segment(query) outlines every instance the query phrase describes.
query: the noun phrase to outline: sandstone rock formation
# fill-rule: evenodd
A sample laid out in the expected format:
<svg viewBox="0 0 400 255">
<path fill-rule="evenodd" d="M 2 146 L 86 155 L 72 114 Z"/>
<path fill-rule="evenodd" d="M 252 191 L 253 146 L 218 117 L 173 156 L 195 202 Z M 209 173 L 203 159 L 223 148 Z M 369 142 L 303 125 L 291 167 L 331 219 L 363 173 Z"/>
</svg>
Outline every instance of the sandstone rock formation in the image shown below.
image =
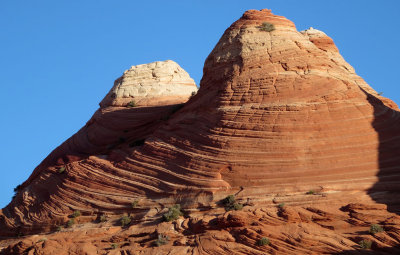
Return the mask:
<svg viewBox="0 0 400 255">
<path fill-rule="evenodd" d="M 193 81 L 178 65 L 168 62 L 137 66 L 125 72 L 101 103 L 101 107 L 85 127 L 53 152 L 21 187 L 14 200 L 2 211 L 0 235 L 49 231 L 69 220 L 65 216 L 79 209 L 84 215 L 72 234 L 57 233 L 49 235 L 51 245 L 39 244 L 32 236 L 7 247 L 9 253 L 13 249 L 48 254 L 61 242 L 69 242 L 69 254 L 83 254 L 82 248 L 102 254 L 151 254 L 169 252 L 173 254 L 265 254 L 334 254 L 359 249 L 358 241 L 371 240 L 373 249 L 390 253 L 397 252 L 400 239 L 399 219 L 396 197 L 399 191 L 400 149 L 399 109 L 392 101 L 377 94 L 341 56 L 332 39 L 322 32 L 312 28 L 299 33 L 292 22 L 267 10 L 250 10 L 228 28 L 205 62 L 203 76 L 198 93 L 176 112 L 172 104 L 184 102 L 195 89 Z M 100 230 L 89 222 L 104 214 L 110 215 L 110 222 L 117 222 L 121 213 L 129 213 L 134 221 L 129 228 L 110 227 Z M 161 216 L 172 204 L 180 204 L 185 210 L 185 217 L 170 223 L 160 223 Z M 219 201 L 229 194 L 234 194 L 238 202 L 245 205 L 243 211 L 225 212 Z M 153 243 L 159 234 L 169 235 L 170 239 L 167 245 L 156 248 Z M 370 235 L 367 230 L 371 224 L 381 224 L 386 232 Z M 259 28 L 266 22 L 274 24 L 275 30 L 268 32 Z M 271 245 L 261 246 L 256 243 L 261 237 L 269 237 Z M 117 250 L 105 246 L 112 243 L 119 243 Z M 132 101 L 140 107 L 126 108 Z M 139 207 L 132 208 L 132 202 L 139 203 Z"/>
<path fill-rule="evenodd" d="M 123 75 L 115 81 L 114 86 L 102 101 L 100 104 L 101 107 L 112 106 L 125 106 L 133 101 L 137 104 L 142 106 L 165 105 L 186 102 L 188 98 L 193 92 L 197 92 L 197 88 L 192 78 L 176 63 L 170 60 L 162 62 L 156 62 L 148 64 L 133 66 L 128 70 L 125 71 Z"/>
</svg>

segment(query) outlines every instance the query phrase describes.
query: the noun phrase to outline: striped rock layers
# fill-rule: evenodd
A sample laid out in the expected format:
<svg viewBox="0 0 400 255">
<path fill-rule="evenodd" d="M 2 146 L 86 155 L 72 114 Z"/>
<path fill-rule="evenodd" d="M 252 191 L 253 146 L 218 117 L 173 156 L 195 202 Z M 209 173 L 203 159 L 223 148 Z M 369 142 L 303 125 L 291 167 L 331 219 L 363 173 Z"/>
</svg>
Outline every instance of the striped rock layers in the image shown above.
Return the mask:
<svg viewBox="0 0 400 255">
<path fill-rule="evenodd" d="M 120 213 L 127 210 L 132 201 L 139 200 L 148 214 L 156 206 L 179 203 L 188 208 L 214 206 L 224 195 L 239 192 L 237 197 L 262 203 L 267 202 L 269 194 L 293 194 L 313 190 L 332 192 L 350 190 L 387 190 L 398 191 L 400 163 L 400 136 L 398 108 L 393 102 L 379 95 L 355 73 L 353 69 L 341 56 L 331 38 L 315 29 L 298 32 L 294 24 L 286 18 L 274 15 L 268 10 L 250 10 L 228 28 L 205 62 L 204 73 L 198 93 L 176 112 L 169 103 L 173 95 L 188 97 L 195 88 L 188 75 L 160 79 L 156 70 L 166 70 L 155 63 L 142 77 L 157 79 L 161 85 L 152 88 L 136 73 L 141 67 L 132 68 L 120 78 L 101 104 L 102 108 L 94 115 L 94 121 L 102 119 L 100 127 L 93 132 L 89 131 L 93 119 L 80 131 L 58 149 L 57 157 L 50 155 L 23 185 L 12 203 L 3 210 L 2 225 L 11 231 L 20 228 L 34 231 L 42 221 L 49 226 L 71 211 Z M 275 30 L 266 32 L 263 28 L 264 23 L 274 24 Z M 119 109 L 131 102 L 134 97 L 138 107 Z M 110 140 L 105 139 L 113 129 L 117 130 Z M 56 173 L 61 166 L 65 167 L 65 174 Z M 173 84 L 174 89 L 168 90 L 164 83 Z M 92 145 L 81 145 L 88 137 Z M 71 160 L 65 159 L 67 154 L 77 156 Z M 156 105 L 158 95 L 162 105 Z M 94 149 L 82 150 L 94 145 Z M 168 102 L 166 109 L 163 102 Z"/>
</svg>

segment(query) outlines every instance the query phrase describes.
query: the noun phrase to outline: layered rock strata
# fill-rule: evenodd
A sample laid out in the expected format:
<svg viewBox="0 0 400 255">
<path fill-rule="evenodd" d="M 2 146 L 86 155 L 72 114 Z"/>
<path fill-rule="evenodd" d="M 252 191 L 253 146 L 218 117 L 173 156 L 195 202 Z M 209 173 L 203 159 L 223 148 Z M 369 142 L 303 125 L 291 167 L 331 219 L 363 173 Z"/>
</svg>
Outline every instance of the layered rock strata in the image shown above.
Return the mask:
<svg viewBox="0 0 400 255">
<path fill-rule="evenodd" d="M 86 125 L 52 152 L 34 171 L 27 181 L 20 186 L 14 200 L 7 207 L 2 210 L 2 219 L 6 226 L 12 226 L 10 233 L 48 229 L 57 222 L 63 221 L 65 213 L 72 209 L 71 205 L 77 206 L 86 211 L 96 204 L 106 210 L 118 210 L 125 208 L 125 203 L 132 199 L 132 195 L 126 193 L 131 189 L 125 190 L 121 181 L 124 177 L 112 170 L 113 162 L 122 156 L 118 153 L 124 149 L 131 151 L 135 150 L 143 144 L 146 138 L 183 106 L 186 101 L 197 92 L 197 87 L 193 79 L 175 62 L 169 60 L 134 66 L 125 72 L 122 76 L 116 80 L 114 86 L 100 104 L 100 107 Z M 103 171 L 103 164 L 107 165 L 107 170 Z M 118 197 L 122 197 L 123 204 Z M 114 202 L 115 197 L 118 202 Z"/>
<path fill-rule="evenodd" d="M 384 205 L 371 205 L 367 198 L 361 196 L 358 200 L 368 203 L 352 203 L 340 208 L 335 204 L 294 206 L 286 205 L 279 207 L 253 207 L 247 206 L 241 211 L 222 212 L 218 211 L 211 211 L 178 220 L 173 223 L 167 222 L 154 222 L 150 224 L 141 223 L 122 229 L 109 223 L 93 223 L 49 234 L 34 235 L 14 242 L 3 250 L 0 254 L 27 254 L 66 255 L 99 254 L 141 254 L 145 255 L 162 254 L 235 254 L 239 255 L 252 254 L 256 255 L 275 254 L 288 254 L 292 255 L 309 254 L 333 254 L 337 255 L 366 254 L 399 254 L 400 232 L 400 217 L 395 214 L 388 213 Z M 386 230 L 373 235 L 369 234 L 369 226 L 378 223 Z M 155 245 L 159 235 L 169 238 L 163 245 Z M 371 242 L 371 250 L 361 249 L 359 242 Z M 259 245 L 262 237 L 269 241 L 268 245 Z"/>
<path fill-rule="evenodd" d="M 335 204 L 337 210 L 369 191 L 370 197 L 391 207 L 397 203 L 386 192 L 399 192 L 400 146 L 399 112 L 396 104 L 375 92 L 341 56 L 332 39 L 322 32 L 314 29 L 298 32 L 292 22 L 267 10 L 247 12 L 227 29 L 205 62 L 204 73 L 198 93 L 187 102 L 184 107 L 154 126 L 154 118 L 149 122 L 148 110 L 134 112 L 133 118 L 142 118 L 140 123 L 151 123 L 138 134 L 136 125 L 126 126 L 126 136 L 116 145 L 75 160 L 61 162 L 66 168 L 65 174 L 57 174 L 57 166 L 55 162 L 40 166 L 22 187 L 13 202 L 3 210 L 2 224 L 4 234 L 9 234 L 19 228 L 31 232 L 39 229 L 38 222 L 45 222 L 49 228 L 63 221 L 62 217 L 77 209 L 88 215 L 104 213 L 116 214 L 131 211 L 131 201 L 140 201 L 141 207 L 135 211 L 138 221 L 158 219 L 161 209 L 177 202 L 190 212 L 218 208 L 219 200 L 229 194 L 235 194 L 237 199 L 249 206 L 265 206 L 280 203 L 283 196 L 285 204 L 299 207 L 325 217 L 329 216 L 320 209 L 307 209 L 309 204 Z M 141 66 L 128 70 L 125 77 L 117 80 L 114 87 L 102 102 L 101 107 L 113 107 L 128 104 L 135 98 L 135 102 L 150 105 L 157 101 L 148 96 L 148 87 L 137 74 Z M 242 229 L 237 234 L 238 239 L 227 236 L 225 241 L 250 244 L 254 250 L 253 241 L 259 236 L 253 232 L 248 238 Z M 334 219 L 365 227 L 373 221 L 358 222 L 340 214 Z M 156 94 L 163 98 L 170 98 L 163 82 L 175 79 L 161 79 Z M 187 88 L 190 78 L 183 74 L 179 89 L 184 88 L 186 99 L 192 90 Z M 284 249 L 274 249 L 277 253 L 303 248 L 292 243 Z M 273 23 L 275 30 L 267 32 L 262 29 L 263 23 Z M 353 244 L 346 241 L 340 248 L 327 251 L 335 252 L 349 248 Z M 385 208 L 378 213 L 388 216 L 373 222 L 383 222 L 391 217 Z M 158 75 L 147 70 L 143 76 L 158 79 Z M 259 217 L 255 222 L 271 215 L 267 208 Z M 302 215 L 298 213 L 295 222 L 307 222 Z M 392 246 L 398 244 L 398 236 L 393 234 Z M 338 241 L 343 234 L 331 237 Z M 321 196 L 305 195 L 307 191 Z M 284 236 L 279 236 L 281 242 L 287 242 Z M 296 225 L 294 232 L 304 227 Z M 124 125 L 125 121 L 118 122 L 116 126 Z M 211 253 L 203 250 L 198 254 Z M 336 226 L 321 226 L 331 229 Z M 272 220 L 279 226 L 279 220 Z M 94 136 L 95 141 L 103 141 Z"/>
</svg>

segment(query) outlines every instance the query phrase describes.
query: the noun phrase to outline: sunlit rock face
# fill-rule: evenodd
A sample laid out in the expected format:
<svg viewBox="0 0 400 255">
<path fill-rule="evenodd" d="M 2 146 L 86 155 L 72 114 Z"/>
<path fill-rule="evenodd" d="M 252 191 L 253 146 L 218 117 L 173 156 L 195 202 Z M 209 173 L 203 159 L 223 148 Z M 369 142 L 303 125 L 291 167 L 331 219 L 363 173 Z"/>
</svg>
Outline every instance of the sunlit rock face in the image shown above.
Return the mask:
<svg viewBox="0 0 400 255">
<path fill-rule="evenodd" d="M 394 210 L 399 189 L 400 135 L 398 107 L 392 101 L 377 94 L 342 57 L 332 39 L 321 31 L 312 28 L 299 32 L 292 22 L 265 9 L 248 11 L 227 29 L 205 62 L 203 76 L 198 93 L 193 81 L 185 71 L 172 61 L 159 62 L 131 67 L 120 77 L 100 104 L 100 108 L 83 128 L 49 155 L 21 187 L 15 198 L 2 212 L 0 231 L 1 235 L 12 235 L 18 230 L 30 233 L 48 230 L 65 223 L 67 215 L 78 209 L 86 216 L 82 223 L 103 214 L 114 215 L 114 224 L 120 215 L 129 213 L 136 221 L 131 227 L 115 234 L 112 229 L 84 232 L 92 237 L 85 248 L 101 253 L 113 240 L 130 243 L 118 248 L 122 255 L 138 251 L 142 254 L 168 253 L 175 254 L 322 254 L 339 254 L 343 251 L 357 250 L 362 239 L 374 239 L 374 249 L 389 248 L 395 253 L 400 240 L 399 215 L 387 211 Z M 186 211 L 185 217 L 172 223 L 160 223 L 161 216 L 172 204 L 180 204 Z M 230 194 L 235 194 L 236 201 L 244 205 L 243 211 L 226 212 L 220 200 Z M 369 226 L 375 223 L 382 224 L 387 232 L 372 237 L 368 233 Z M 167 234 L 171 239 L 167 245 L 154 249 L 154 239 L 160 234 Z M 74 250 L 84 249 L 79 244 L 81 230 L 76 229 L 69 245 Z M 268 237 L 272 245 L 263 247 L 257 243 L 263 237 Z M 140 208 L 132 208 L 133 201 L 138 201 Z M 35 246 L 37 251 L 46 251 L 46 247 Z M 263 29 L 271 24 L 275 29 Z M 60 234 L 58 240 L 66 239 Z"/>
<path fill-rule="evenodd" d="M 101 107 L 112 106 L 125 106 L 132 101 L 139 105 L 155 105 L 177 103 L 185 102 L 191 94 L 197 92 L 197 88 L 194 81 L 185 70 L 182 69 L 176 62 L 169 60 L 134 66 L 124 72 L 122 76 L 116 80 L 113 87 L 100 104 Z"/>
</svg>

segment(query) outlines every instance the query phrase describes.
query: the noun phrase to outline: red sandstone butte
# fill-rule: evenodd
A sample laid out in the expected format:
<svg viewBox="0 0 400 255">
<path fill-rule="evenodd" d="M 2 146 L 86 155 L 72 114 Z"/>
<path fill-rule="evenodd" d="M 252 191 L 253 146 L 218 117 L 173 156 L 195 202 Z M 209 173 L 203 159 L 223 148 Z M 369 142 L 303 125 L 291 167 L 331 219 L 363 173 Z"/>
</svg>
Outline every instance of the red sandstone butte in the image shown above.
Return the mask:
<svg viewBox="0 0 400 255">
<path fill-rule="evenodd" d="M 398 200 L 400 185 L 400 113 L 396 104 L 375 92 L 341 56 L 332 39 L 322 32 L 312 28 L 299 32 L 291 21 L 265 9 L 248 11 L 226 30 L 204 64 L 204 74 L 197 94 L 193 96 L 196 88 L 189 76 L 177 65 L 150 64 L 145 67 L 133 67 L 117 80 L 90 121 L 77 133 L 50 154 L 21 186 L 12 202 L 2 210 L 0 217 L 1 254 L 289 254 L 359 254 L 363 252 L 360 242 L 370 244 L 374 254 L 400 254 L 400 222 Z M 180 204 L 185 214 L 172 222 L 162 222 L 163 215 L 173 204 Z M 230 207 L 220 201 L 228 195 L 235 195 L 237 211 L 225 211 Z M 78 209 L 82 213 L 71 227 L 65 228 L 71 214 Z M 118 226 L 122 215 L 130 216 L 131 221 L 127 227 Z M 372 234 L 368 230 L 372 224 L 379 224 L 384 231 Z M 265 22 L 273 24 L 276 30 L 268 32 L 260 29 Z M 267 238 L 270 244 L 260 245 L 261 238 Z"/>
</svg>

